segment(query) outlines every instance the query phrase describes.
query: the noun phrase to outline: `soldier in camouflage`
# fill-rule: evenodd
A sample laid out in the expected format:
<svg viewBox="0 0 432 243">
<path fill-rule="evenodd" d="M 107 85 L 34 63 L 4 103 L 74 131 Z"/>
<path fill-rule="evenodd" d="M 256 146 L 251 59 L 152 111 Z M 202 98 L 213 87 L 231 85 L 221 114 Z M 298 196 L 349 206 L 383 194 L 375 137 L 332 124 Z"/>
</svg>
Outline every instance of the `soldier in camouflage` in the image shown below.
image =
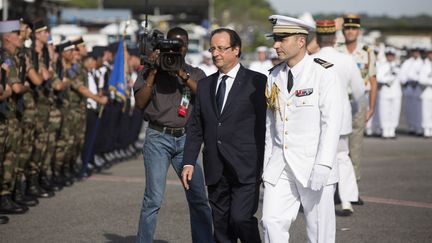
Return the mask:
<svg viewBox="0 0 432 243">
<path fill-rule="evenodd" d="M 19 149 L 21 137 L 20 120 L 24 112 L 23 107 L 19 106 L 19 96 L 23 94 L 29 90 L 29 83 L 25 81 L 27 75 L 31 79 L 35 79 L 38 75 L 25 56 L 21 55 L 18 58 L 19 50 L 23 44 L 24 40 L 20 34 L 20 20 L 15 20 L 11 21 L 1 21 L 0 30 L 2 34 L 2 46 L 4 50 L 4 63 L 9 67 L 9 76 L 7 84 L 11 87 L 12 92 L 12 96 L 7 99 L 7 102 L 9 111 L 7 115 L 7 136 L 4 150 L 3 169 L 0 180 L 0 213 L 22 214 L 28 211 L 28 206 L 17 204 L 12 198 L 12 193 L 15 185 L 17 160 L 17 153 Z"/>
</svg>

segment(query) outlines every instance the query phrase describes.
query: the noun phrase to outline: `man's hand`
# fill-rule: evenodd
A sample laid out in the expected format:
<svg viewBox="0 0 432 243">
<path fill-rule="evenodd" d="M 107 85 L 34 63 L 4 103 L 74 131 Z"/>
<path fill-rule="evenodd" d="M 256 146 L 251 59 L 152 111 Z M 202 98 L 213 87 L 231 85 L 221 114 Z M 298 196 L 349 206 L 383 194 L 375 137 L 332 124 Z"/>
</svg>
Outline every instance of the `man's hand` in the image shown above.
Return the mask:
<svg viewBox="0 0 432 243">
<path fill-rule="evenodd" d="M 48 70 L 44 67 L 42 67 L 40 68 L 41 72 L 41 73 L 43 80 L 48 80 L 50 78 L 50 74 Z"/>
<path fill-rule="evenodd" d="M 366 114 L 366 124 L 368 122 L 371 117 L 372 117 L 374 113 L 374 109 L 369 109 Z"/>
<path fill-rule="evenodd" d="M 101 96 L 103 97 L 99 97 L 97 101 L 99 104 L 104 105 L 108 103 L 108 97 L 106 96 Z"/>
<path fill-rule="evenodd" d="M 176 74 L 184 83 L 188 83 L 187 82 L 189 78 L 189 75 L 185 70 L 181 69 L 177 71 Z"/>
<path fill-rule="evenodd" d="M 187 165 L 183 167 L 182 176 L 182 181 L 183 185 L 186 190 L 189 190 L 189 183 L 188 183 L 192 178 L 193 173 L 194 169 L 194 166 L 190 165 Z"/>
<path fill-rule="evenodd" d="M 310 188 L 314 191 L 318 191 L 326 185 L 331 171 L 331 168 L 327 166 L 318 164 L 315 164 L 312 171 L 310 179 Z"/>
</svg>

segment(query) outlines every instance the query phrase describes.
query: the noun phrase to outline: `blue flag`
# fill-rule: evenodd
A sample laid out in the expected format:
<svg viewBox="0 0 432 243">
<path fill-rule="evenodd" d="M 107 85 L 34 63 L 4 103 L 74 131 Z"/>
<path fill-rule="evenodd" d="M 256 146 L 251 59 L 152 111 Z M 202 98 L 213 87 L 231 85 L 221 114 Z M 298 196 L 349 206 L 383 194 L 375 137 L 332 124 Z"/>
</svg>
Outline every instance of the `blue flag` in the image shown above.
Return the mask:
<svg viewBox="0 0 432 243">
<path fill-rule="evenodd" d="M 124 46 L 123 41 L 122 39 L 119 43 L 118 50 L 117 50 L 114 62 L 114 66 L 111 74 L 109 80 L 109 84 L 110 90 L 114 90 L 115 91 L 115 95 L 123 100 L 127 99 L 126 98 L 125 86 L 126 82 L 125 83 L 124 61 Z"/>
</svg>

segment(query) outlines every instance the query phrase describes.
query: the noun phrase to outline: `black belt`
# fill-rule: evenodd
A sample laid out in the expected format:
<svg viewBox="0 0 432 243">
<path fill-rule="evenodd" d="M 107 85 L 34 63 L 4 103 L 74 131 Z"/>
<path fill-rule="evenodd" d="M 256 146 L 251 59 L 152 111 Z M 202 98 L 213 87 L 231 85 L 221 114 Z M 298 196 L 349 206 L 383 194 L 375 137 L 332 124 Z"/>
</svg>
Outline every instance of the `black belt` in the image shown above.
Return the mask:
<svg viewBox="0 0 432 243">
<path fill-rule="evenodd" d="M 175 128 L 161 126 L 153 123 L 149 123 L 149 128 L 156 130 L 163 133 L 171 135 L 175 137 L 179 137 L 183 136 L 186 132 L 186 131 L 185 127 Z"/>
</svg>

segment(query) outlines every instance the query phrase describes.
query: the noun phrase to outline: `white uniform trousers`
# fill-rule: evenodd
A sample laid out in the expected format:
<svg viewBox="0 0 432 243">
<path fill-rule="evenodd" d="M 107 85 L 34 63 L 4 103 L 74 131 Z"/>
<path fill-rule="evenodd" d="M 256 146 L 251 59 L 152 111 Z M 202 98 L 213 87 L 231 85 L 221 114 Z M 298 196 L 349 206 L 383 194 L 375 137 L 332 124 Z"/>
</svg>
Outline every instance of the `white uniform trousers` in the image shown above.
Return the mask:
<svg viewBox="0 0 432 243">
<path fill-rule="evenodd" d="M 338 189 L 340 198 L 342 202 L 354 202 L 358 201 L 358 196 L 359 192 L 355 173 L 353 165 L 351 160 L 349 156 L 349 148 L 348 135 L 341 135 L 339 140 L 337 152 L 337 160 L 339 171 L 339 176 Z"/>
<path fill-rule="evenodd" d="M 291 225 L 295 220 L 299 210 L 300 204 L 303 206 L 304 214 L 306 218 L 308 243 L 331 243 L 335 242 L 335 233 L 336 229 L 335 210 L 333 196 L 335 189 L 335 184 L 328 185 L 319 191 L 314 191 L 309 188 L 304 188 L 295 178 L 287 165 L 275 186 L 264 181 L 264 189 L 263 212 L 262 224 L 264 229 L 264 239 L 266 243 L 280 243 L 289 241 L 289 230 Z"/>
<path fill-rule="evenodd" d="M 423 98 L 422 101 L 422 126 L 424 130 L 424 136 L 427 137 L 432 137 L 432 99 L 428 98 L 428 99 Z"/>
<path fill-rule="evenodd" d="M 399 123 L 399 120 L 401 108 L 401 97 L 390 97 L 388 98 L 384 98 L 380 99 L 379 107 L 380 119 L 380 124 L 383 134 L 382 132 L 382 137 L 386 138 L 395 137 L 396 135 L 395 131 Z"/>
<path fill-rule="evenodd" d="M 413 103 L 414 97 L 414 91 L 412 87 L 408 86 L 403 89 L 403 100 L 404 100 L 403 104 L 404 116 L 407 123 L 409 127 L 410 132 L 415 132 L 415 124 L 414 120 L 415 116 L 414 101 Z"/>
<path fill-rule="evenodd" d="M 417 135 L 419 135 L 423 133 L 422 122 L 422 101 L 421 97 L 422 91 L 420 87 L 421 86 L 417 86 L 415 90 L 414 89 L 413 105 L 415 116 L 414 121 L 415 127 L 415 131 Z"/>
<path fill-rule="evenodd" d="M 379 105 L 380 100 L 379 99 L 380 94 L 378 92 L 376 99 L 374 114 L 372 116 L 368 121 L 365 128 L 365 131 L 364 131 L 367 136 L 377 135 L 381 134 L 381 132 L 379 124 L 380 122 Z M 369 97 L 370 93 L 367 93 L 367 100 L 369 100 Z"/>
</svg>

